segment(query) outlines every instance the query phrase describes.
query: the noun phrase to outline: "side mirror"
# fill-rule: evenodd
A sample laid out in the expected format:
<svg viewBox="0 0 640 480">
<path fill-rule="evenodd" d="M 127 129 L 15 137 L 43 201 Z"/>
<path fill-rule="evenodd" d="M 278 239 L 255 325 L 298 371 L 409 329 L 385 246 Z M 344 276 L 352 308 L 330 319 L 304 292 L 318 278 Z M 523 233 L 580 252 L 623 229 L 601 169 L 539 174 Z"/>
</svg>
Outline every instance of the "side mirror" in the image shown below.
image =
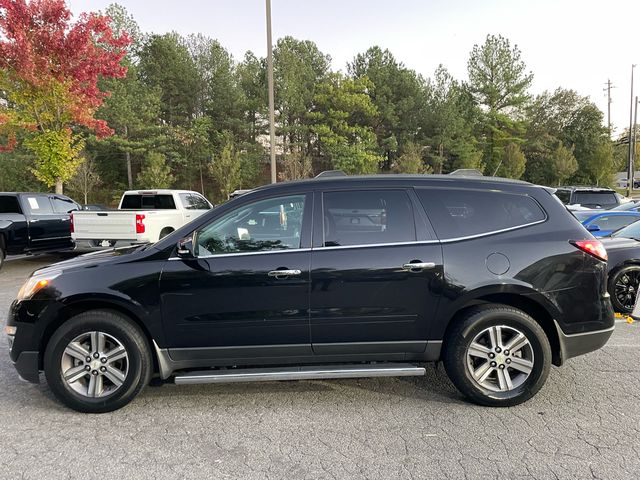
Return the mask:
<svg viewBox="0 0 640 480">
<path fill-rule="evenodd" d="M 600 227 L 599 226 L 594 224 L 590 224 L 589 226 L 588 224 L 587 230 L 590 232 L 596 232 L 600 231 Z"/>
<path fill-rule="evenodd" d="M 194 258 L 193 237 L 188 237 L 182 239 L 178 241 L 177 246 L 177 255 L 181 258 L 188 258 L 186 259 Z"/>
</svg>

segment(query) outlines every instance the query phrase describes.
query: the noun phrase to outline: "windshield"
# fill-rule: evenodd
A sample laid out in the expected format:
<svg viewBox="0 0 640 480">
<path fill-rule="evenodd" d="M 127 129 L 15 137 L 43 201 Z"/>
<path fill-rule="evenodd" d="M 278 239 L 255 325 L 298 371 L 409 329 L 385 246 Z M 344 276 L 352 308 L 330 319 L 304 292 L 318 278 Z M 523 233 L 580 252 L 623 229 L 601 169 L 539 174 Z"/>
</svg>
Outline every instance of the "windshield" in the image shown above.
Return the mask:
<svg viewBox="0 0 640 480">
<path fill-rule="evenodd" d="M 612 237 L 631 238 L 640 239 L 640 220 L 626 226 L 622 228 L 611 234 Z"/>
</svg>

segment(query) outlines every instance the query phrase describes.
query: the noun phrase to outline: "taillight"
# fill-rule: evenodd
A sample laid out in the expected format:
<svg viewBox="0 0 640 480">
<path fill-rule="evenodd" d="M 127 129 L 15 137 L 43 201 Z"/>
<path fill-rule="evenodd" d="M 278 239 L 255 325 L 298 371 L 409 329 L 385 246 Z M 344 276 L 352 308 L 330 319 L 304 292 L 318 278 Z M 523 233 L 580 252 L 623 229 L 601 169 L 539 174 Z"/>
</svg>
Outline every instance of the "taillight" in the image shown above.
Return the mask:
<svg viewBox="0 0 640 480">
<path fill-rule="evenodd" d="M 70 215 L 70 232 L 73 233 L 74 233 L 74 217 L 72 212 Z"/>
<path fill-rule="evenodd" d="M 606 250 L 603 244 L 598 240 L 584 240 L 580 241 L 572 241 L 571 243 L 576 247 L 584 252 L 589 254 L 599 259 L 606 262 L 608 258 Z"/>
<path fill-rule="evenodd" d="M 136 214 L 136 219 L 135 217 L 136 225 L 136 233 L 138 234 L 145 233 L 145 227 L 144 223 L 145 215 L 143 214 Z"/>
</svg>

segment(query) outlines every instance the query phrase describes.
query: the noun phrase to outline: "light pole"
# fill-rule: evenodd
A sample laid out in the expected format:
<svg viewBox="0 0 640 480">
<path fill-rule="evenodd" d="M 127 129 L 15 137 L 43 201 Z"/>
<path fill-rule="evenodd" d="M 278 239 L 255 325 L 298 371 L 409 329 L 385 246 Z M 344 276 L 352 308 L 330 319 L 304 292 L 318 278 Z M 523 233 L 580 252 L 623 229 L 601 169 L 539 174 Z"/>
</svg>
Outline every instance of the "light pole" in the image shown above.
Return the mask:
<svg viewBox="0 0 640 480">
<path fill-rule="evenodd" d="M 271 0 L 266 0 L 267 43 L 267 65 L 268 87 L 269 114 L 270 136 L 270 154 L 271 176 L 271 183 L 277 183 L 276 166 L 275 143 L 275 130 L 274 99 L 273 59 L 272 44 L 271 15 Z"/>
<path fill-rule="evenodd" d="M 632 192 L 633 186 L 634 167 L 633 162 L 632 134 L 633 130 L 633 123 L 634 101 L 633 89 L 634 85 L 634 70 L 636 66 L 635 64 L 632 64 L 631 75 L 631 88 L 630 111 L 630 120 L 628 138 L 629 143 L 628 156 L 628 163 L 627 192 L 627 196 L 630 197 Z"/>
</svg>

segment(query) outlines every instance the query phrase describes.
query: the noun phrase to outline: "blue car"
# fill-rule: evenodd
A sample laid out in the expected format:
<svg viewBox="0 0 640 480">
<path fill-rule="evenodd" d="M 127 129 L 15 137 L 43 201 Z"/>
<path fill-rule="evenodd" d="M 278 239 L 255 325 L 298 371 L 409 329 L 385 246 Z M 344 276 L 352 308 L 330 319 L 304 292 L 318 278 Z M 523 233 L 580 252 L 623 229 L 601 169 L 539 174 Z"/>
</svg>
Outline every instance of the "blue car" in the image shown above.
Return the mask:
<svg viewBox="0 0 640 480">
<path fill-rule="evenodd" d="M 618 230 L 634 222 L 640 220 L 640 212 L 628 211 L 613 211 L 609 210 L 596 213 L 592 211 L 584 212 L 577 211 L 573 212 L 576 217 L 585 227 L 591 233 L 596 237 L 605 237 Z"/>
</svg>

